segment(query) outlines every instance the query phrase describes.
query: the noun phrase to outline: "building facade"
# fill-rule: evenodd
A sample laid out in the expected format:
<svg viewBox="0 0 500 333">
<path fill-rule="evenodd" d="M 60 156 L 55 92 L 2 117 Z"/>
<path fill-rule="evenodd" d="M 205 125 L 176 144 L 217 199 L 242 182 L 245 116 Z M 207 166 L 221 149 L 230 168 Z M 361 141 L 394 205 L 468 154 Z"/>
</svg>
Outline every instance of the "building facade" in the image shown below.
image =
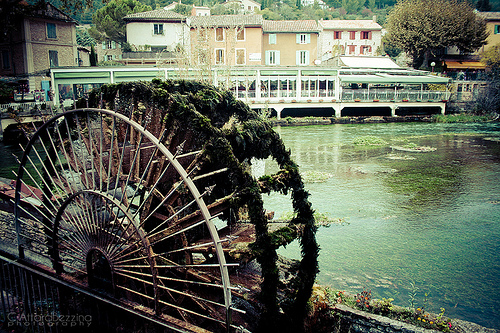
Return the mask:
<svg viewBox="0 0 500 333">
<path fill-rule="evenodd" d="M 76 36 L 76 22 L 50 3 L 46 3 L 43 8 L 30 12 L 23 17 L 11 31 L 9 35 L 0 40 L 0 52 L 2 59 L 2 65 L 0 69 L 0 75 L 4 76 L 17 77 L 22 84 L 22 88 L 24 92 L 43 90 L 47 93 L 41 96 L 48 98 L 49 84 L 50 79 L 47 74 L 51 68 L 66 66 L 79 66 Z"/>
<path fill-rule="evenodd" d="M 319 25 L 313 20 L 298 20 L 296 21 L 264 21 L 263 28 L 263 50 L 264 64 L 268 66 L 310 66 L 317 63 L 318 57 Z"/>
<path fill-rule="evenodd" d="M 500 12 L 481 12 L 480 15 L 485 19 L 487 28 L 489 35 L 487 39 L 487 44 L 481 48 L 480 47 L 479 53 L 488 50 L 488 48 L 498 44 L 500 44 Z"/>
<path fill-rule="evenodd" d="M 192 66 L 236 66 L 258 65 L 262 64 L 262 31 L 263 19 L 261 15 L 219 15 L 215 16 L 203 16 L 191 17 L 190 21 L 191 61 Z"/>
<path fill-rule="evenodd" d="M 382 27 L 374 20 L 320 20 L 319 24 L 322 30 L 319 44 L 320 52 L 320 58 L 322 62 L 340 55 L 349 55 L 354 56 L 363 55 L 372 56 L 377 55 L 382 44 Z"/>
<path fill-rule="evenodd" d="M 186 17 L 173 11 L 162 9 L 132 14 L 125 16 L 124 19 L 127 23 L 126 30 L 128 44 L 131 44 L 133 50 L 160 52 L 163 50 L 173 51 L 179 47 L 184 48 L 189 45 L 189 29 L 186 21 Z"/>
</svg>

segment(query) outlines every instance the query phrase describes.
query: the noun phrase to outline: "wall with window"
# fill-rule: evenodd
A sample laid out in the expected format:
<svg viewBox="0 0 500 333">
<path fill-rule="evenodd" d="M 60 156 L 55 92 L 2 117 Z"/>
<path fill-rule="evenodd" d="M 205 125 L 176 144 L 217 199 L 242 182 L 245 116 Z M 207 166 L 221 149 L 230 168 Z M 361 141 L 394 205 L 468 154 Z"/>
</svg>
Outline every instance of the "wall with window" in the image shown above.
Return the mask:
<svg viewBox="0 0 500 333">
<path fill-rule="evenodd" d="M 263 35 L 263 60 L 265 65 L 274 66 L 312 66 L 317 58 L 318 36 L 318 32 L 265 32 Z"/>
<path fill-rule="evenodd" d="M 133 49 L 140 49 L 144 47 L 144 45 L 150 45 L 152 49 L 162 49 L 167 48 L 168 51 L 173 51 L 177 45 L 188 45 L 189 37 L 189 30 L 186 24 L 180 21 L 172 22 L 164 22 L 159 21 L 155 22 L 129 22 L 126 27 L 127 37 L 127 42 L 130 43 Z"/>
<path fill-rule="evenodd" d="M 192 60 L 194 66 L 199 66 L 214 65 L 218 66 L 227 65 L 231 66 L 235 65 L 240 66 L 262 65 L 262 29 L 259 27 L 252 27 L 234 26 L 232 27 L 210 27 L 192 28 L 190 37 Z"/>
<path fill-rule="evenodd" d="M 381 29 L 375 29 L 371 28 L 372 23 L 368 21 L 366 27 L 363 27 L 363 22 L 359 19 L 359 25 L 361 26 L 355 28 L 331 27 L 332 23 L 328 22 L 327 28 L 323 27 L 323 31 L 320 33 L 319 52 L 319 58 L 323 61 L 333 58 L 338 55 L 350 55 L 357 56 L 361 55 L 376 56 L 379 49 L 382 43 L 382 36 Z"/>
<path fill-rule="evenodd" d="M 487 39 L 487 45 L 486 45 L 482 48 L 481 49 L 482 51 L 487 50 L 492 46 L 496 45 L 500 43 L 500 16 L 498 20 L 491 20 L 487 21 L 487 30 L 489 33 L 489 35 Z"/>
<path fill-rule="evenodd" d="M 7 49 L 10 56 L 10 66 L 11 74 L 29 74 L 44 71 L 52 67 L 63 66 L 73 66 L 77 65 L 77 56 L 76 31 L 75 24 L 67 22 L 37 18 L 26 18 L 21 23 L 18 35 L 13 36 L 14 41 L 13 45 Z"/>
</svg>

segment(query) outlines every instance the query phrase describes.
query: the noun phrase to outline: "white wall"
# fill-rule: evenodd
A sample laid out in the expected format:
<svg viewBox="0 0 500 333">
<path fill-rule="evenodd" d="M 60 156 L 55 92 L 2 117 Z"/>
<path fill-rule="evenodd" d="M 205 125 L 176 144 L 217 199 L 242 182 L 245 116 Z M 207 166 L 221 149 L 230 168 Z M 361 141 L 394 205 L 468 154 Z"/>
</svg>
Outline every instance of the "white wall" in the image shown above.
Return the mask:
<svg viewBox="0 0 500 333">
<path fill-rule="evenodd" d="M 351 40 L 349 31 L 345 30 L 332 30 L 328 29 L 322 31 L 320 34 L 319 48 L 320 52 L 317 57 L 323 61 L 330 59 L 336 55 L 328 52 L 333 50 L 333 46 L 344 46 L 345 50 L 344 55 L 350 55 L 348 45 L 354 45 L 356 46 L 354 55 L 361 55 L 361 46 L 371 46 L 371 52 L 364 55 L 375 56 L 378 48 L 382 45 L 382 35 L 380 30 L 361 30 L 364 31 L 372 31 L 371 35 L 371 39 L 361 39 L 361 31 L 356 29 L 356 35 L 354 40 Z M 334 39 L 334 31 L 342 31 L 341 39 Z"/>
<path fill-rule="evenodd" d="M 189 46 L 189 29 L 186 24 L 182 23 L 144 22 L 132 22 L 127 24 L 126 28 L 127 32 L 127 42 L 136 47 L 146 45 L 155 46 L 172 47 L 172 48 L 180 44 L 184 44 L 185 46 Z M 154 24 L 163 24 L 163 35 L 154 35 Z"/>
</svg>

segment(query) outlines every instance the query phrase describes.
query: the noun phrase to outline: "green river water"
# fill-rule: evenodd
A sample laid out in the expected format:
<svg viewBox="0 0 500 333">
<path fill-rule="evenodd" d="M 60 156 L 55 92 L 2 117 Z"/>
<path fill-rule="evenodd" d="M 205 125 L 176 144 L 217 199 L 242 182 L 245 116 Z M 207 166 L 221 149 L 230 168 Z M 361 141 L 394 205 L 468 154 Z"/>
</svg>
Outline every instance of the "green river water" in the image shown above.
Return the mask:
<svg viewBox="0 0 500 333">
<path fill-rule="evenodd" d="M 320 247 L 318 283 L 354 293 L 370 289 L 375 298 L 395 298 L 394 304 L 410 306 L 410 295 L 414 294 L 413 304 L 437 312 L 443 307 L 447 316 L 475 322 L 485 326 L 500 329 L 500 123 L 473 124 L 390 123 L 386 124 L 331 125 L 276 128 L 303 173 L 314 210 L 339 222 L 318 228 L 317 237 Z M 20 149 L 0 145 L 0 177 L 14 178 L 11 170 L 15 160 L 11 153 L 21 156 Z M 264 197 L 267 209 L 275 211 L 275 218 L 292 211 L 289 197 L 272 195 Z M 256 173 L 274 173 L 277 169 L 275 162 L 267 161 L 256 165 Z M 279 253 L 291 258 L 299 258 L 299 247 L 293 243 Z"/>
<path fill-rule="evenodd" d="M 320 284 L 355 293 L 371 289 L 374 298 L 395 298 L 394 304 L 409 306 L 414 294 L 413 304 L 439 313 L 441 307 L 445 308 L 445 315 L 473 322 L 500 330 L 500 123 L 478 124 L 392 123 L 387 124 L 335 125 L 276 128 L 303 174 L 313 207 L 316 211 L 340 222 L 318 228 L 317 237 L 321 250 L 319 258 L 320 272 L 317 279 Z M 291 212 L 290 199 L 280 195 L 265 196 L 266 209 L 275 211 L 275 218 Z M 299 258 L 299 247 L 293 243 L 285 249 L 280 250 L 280 254 L 293 258 Z M 274 161 L 265 161 L 265 173 L 277 171 Z"/>
</svg>

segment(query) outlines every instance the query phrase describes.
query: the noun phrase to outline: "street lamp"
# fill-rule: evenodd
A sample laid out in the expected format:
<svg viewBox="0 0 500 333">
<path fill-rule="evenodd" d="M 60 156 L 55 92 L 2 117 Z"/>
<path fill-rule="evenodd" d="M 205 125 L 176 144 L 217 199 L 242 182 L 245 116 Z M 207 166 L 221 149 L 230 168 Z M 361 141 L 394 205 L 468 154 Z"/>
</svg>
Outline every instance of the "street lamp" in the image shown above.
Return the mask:
<svg viewBox="0 0 500 333">
<path fill-rule="evenodd" d="M 434 68 L 436 64 L 435 62 L 431 62 L 430 66 L 431 64 L 431 72 L 434 72 Z"/>
</svg>

